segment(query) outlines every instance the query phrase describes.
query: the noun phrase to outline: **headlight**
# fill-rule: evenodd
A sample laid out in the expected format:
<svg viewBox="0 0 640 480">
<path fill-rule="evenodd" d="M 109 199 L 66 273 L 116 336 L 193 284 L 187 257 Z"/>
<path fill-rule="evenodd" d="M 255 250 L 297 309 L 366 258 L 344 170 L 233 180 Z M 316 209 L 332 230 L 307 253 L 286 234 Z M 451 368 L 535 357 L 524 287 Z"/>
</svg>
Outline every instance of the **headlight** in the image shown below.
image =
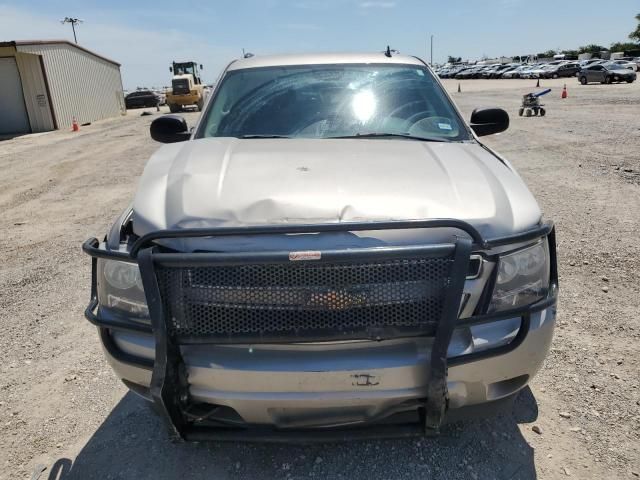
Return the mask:
<svg viewBox="0 0 640 480">
<path fill-rule="evenodd" d="M 543 240 L 535 245 L 500 257 L 498 265 L 498 274 L 488 314 L 513 309 L 534 303 L 546 297 L 549 291 L 550 273 L 550 267 L 548 245 L 547 241 Z"/>
<path fill-rule="evenodd" d="M 99 259 L 97 269 L 97 288 L 99 304 L 104 307 L 115 310 L 128 316 L 143 318 L 148 318 L 149 314 L 139 269 L 137 264 L 111 260 Z"/>
</svg>

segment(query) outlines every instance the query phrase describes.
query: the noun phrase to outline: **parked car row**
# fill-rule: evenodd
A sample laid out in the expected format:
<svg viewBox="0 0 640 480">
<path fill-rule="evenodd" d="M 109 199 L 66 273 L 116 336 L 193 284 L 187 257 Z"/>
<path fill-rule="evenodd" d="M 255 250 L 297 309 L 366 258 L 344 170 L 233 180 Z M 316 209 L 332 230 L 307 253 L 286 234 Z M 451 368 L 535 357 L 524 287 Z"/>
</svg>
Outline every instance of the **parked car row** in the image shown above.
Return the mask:
<svg viewBox="0 0 640 480">
<path fill-rule="evenodd" d="M 587 82 L 596 81 L 589 78 L 603 78 L 603 84 L 605 80 L 618 81 L 635 81 L 638 63 L 627 59 L 619 59 L 611 61 L 596 59 L 579 61 L 558 60 L 544 63 L 524 64 L 518 63 L 479 65 L 450 65 L 438 68 L 436 72 L 440 78 L 471 79 L 495 79 L 502 78 L 506 79 L 519 78 L 525 79 L 558 78 L 565 78 L 578 77 L 582 84 L 584 78 Z M 606 74 L 594 74 L 601 71 L 614 72 Z M 596 70 L 590 70 L 597 66 Z M 581 73 L 588 69 L 584 74 Z"/>
</svg>

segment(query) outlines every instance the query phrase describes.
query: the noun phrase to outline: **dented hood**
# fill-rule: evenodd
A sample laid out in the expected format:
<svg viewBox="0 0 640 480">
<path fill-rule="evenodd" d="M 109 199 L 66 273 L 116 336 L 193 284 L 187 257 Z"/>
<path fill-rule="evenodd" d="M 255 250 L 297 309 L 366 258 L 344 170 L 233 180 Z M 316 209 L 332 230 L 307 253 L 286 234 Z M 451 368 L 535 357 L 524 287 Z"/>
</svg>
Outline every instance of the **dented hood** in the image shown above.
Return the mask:
<svg viewBox="0 0 640 480">
<path fill-rule="evenodd" d="M 541 213 L 534 198 L 516 173 L 477 143 L 438 143 L 396 139 L 260 139 L 208 138 L 164 146 L 155 153 L 146 166 L 134 202 L 134 231 L 139 235 L 162 229 L 235 226 L 445 218 L 453 218 L 468 221 L 488 238 L 520 232 L 540 222 Z"/>
</svg>

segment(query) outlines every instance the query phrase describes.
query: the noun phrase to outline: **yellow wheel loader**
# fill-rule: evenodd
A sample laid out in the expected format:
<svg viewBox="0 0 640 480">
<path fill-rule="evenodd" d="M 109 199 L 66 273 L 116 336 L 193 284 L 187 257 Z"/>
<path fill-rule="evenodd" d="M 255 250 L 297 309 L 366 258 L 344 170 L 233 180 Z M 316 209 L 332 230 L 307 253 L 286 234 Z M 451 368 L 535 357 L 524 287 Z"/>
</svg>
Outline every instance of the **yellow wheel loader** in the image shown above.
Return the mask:
<svg viewBox="0 0 640 480">
<path fill-rule="evenodd" d="M 201 79 L 200 71 L 203 67 L 195 62 L 176 62 L 174 61 L 169 69 L 173 74 L 171 88 L 166 91 L 166 102 L 169 108 L 172 113 L 178 112 L 187 106 L 196 106 L 198 111 L 201 111 L 204 105 L 204 86 Z"/>
</svg>

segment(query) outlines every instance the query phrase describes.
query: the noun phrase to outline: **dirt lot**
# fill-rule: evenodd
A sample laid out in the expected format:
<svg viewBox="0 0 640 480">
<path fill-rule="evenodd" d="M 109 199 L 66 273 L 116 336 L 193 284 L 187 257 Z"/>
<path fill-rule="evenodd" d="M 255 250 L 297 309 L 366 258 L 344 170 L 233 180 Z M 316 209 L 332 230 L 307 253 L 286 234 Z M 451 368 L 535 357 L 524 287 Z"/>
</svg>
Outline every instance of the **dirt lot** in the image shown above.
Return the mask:
<svg viewBox="0 0 640 480">
<path fill-rule="evenodd" d="M 140 117 L 140 111 L 85 127 L 77 134 L 65 131 L 14 138 L 0 143 L 0 329 L 0 353 L 0 480 L 27 478 L 45 468 L 38 479 L 307 478 L 472 478 L 476 479 L 635 478 L 640 474 L 640 145 L 640 84 L 578 86 L 571 78 L 568 100 L 560 100 L 560 81 L 543 81 L 555 91 L 544 99 L 548 106 L 547 118 L 517 118 L 520 96 L 532 88 L 534 81 L 465 81 L 459 94 L 456 80 L 446 84 L 466 116 L 478 105 L 504 106 L 512 115 L 512 127 L 504 134 L 487 139 L 487 143 L 511 160 L 539 200 L 547 216 L 557 221 L 561 283 L 558 330 L 545 368 L 520 397 L 513 411 L 501 417 L 450 426 L 438 439 L 365 442 L 307 447 L 226 444 L 174 445 L 169 442 L 162 424 L 116 379 L 103 358 L 95 330 L 81 316 L 89 295 L 89 260 L 79 251 L 82 240 L 102 233 L 131 199 L 146 159 L 158 146 L 147 135 L 148 124 L 155 116 Z M 192 123 L 196 114 L 185 115 Z"/>
</svg>

